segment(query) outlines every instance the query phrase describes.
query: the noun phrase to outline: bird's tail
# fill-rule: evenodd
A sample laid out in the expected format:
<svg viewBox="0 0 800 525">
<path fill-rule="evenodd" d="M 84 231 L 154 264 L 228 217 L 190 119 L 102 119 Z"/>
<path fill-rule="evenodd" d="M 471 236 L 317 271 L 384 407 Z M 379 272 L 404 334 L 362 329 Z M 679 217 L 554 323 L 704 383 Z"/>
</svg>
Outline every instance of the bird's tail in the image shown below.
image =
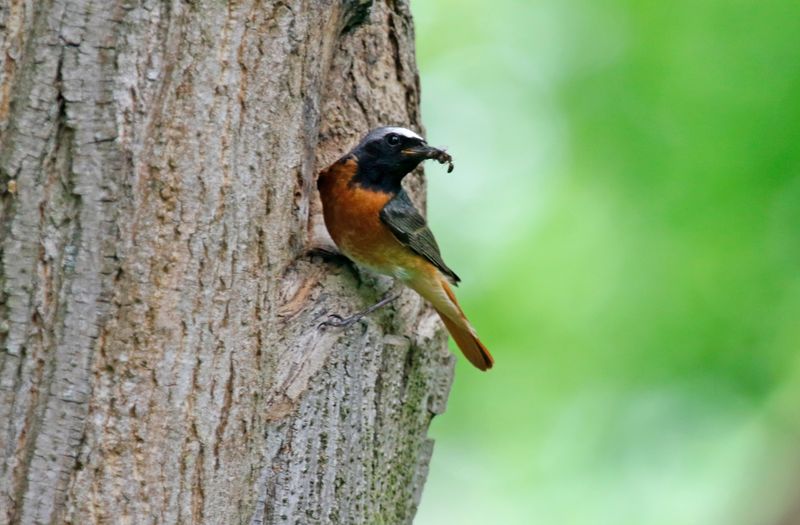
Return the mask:
<svg viewBox="0 0 800 525">
<path fill-rule="evenodd" d="M 438 310 L 437 311 L 449 332 L 465 356 L 474 366 L 483 371 L 487 370 L 493 366 L 493 359 L 487 348 L 483 345 L 469 325 L 465 327 L 456 323 L 450 319 L 442 312 Z"/>
<path fill-rule="evenodd" d="M 465 356 L 474 366 L 483 371 L 487 370 L 492 367 L 494 361 L 487 348 L 483 345 L 461 309 L 449 284 L 445 278 L 439 274 L 435 279 L 427 279 L 423 282 L 410 283 L 415 290 L 433 305 L 454 340 Z"/>
</svg>

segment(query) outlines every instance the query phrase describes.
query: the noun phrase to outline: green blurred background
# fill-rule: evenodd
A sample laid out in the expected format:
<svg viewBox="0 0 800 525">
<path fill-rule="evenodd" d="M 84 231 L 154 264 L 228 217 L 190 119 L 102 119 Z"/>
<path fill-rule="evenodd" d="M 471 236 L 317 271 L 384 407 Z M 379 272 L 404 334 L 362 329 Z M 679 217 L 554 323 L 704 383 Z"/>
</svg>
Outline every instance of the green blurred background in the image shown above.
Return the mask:
<svg viewBox="0 0 800 525">
<path fill-rule="evenodd" d="M 786 525 L 800 523 L 800 411 L 800 7 L 800 1 L 675 0 L 665 3 L 611 0 L 413 0 L 424 117 L 430 143 L 448 146 L 457 163 L 451 176 L 437 165 L 429 166 L 429 218 L 447 261 L 464 279 L 458 293 L 466 311 L 497 360 L 490 373 L 476 372 L 460 358 L 447 413 L 433 421 L 432 433 L 437 443 L 416 524 L 675 525 Z"/>
</svg>

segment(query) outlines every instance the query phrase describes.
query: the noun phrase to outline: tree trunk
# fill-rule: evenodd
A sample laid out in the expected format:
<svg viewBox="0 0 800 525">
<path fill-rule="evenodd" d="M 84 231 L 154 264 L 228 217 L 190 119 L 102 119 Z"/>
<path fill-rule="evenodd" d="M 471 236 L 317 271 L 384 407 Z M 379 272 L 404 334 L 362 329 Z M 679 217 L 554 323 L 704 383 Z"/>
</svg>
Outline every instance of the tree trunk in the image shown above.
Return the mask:
<svg viewBox="0 0 800 525">
<path fill-rule="evenodd" d="M 198 1 L 121 0 L 0 0 L 0 405 L 0 523 L 289 523 L 394 524 L 412 521 L 433 445 L 426 435 L 431 418 L 444 410 L 454 363 L 437 320 L 419 298 L 407 290 L 399 303 L 346 330 L 317 328 L 327 312 L 348 313 L 364 307 L 386 290 L 388 281 L 359 274 L 343 263 L 307 254 L 323 235 L 315 186 L 316 173 L 348 149 L 371 126 L 397 123 L 419 129 L 419 91 L 409 7 L 404 0 Z M 420 198 L 424 183 L 419 173 L 410 180 L 411 191 Z"/>
</svg>

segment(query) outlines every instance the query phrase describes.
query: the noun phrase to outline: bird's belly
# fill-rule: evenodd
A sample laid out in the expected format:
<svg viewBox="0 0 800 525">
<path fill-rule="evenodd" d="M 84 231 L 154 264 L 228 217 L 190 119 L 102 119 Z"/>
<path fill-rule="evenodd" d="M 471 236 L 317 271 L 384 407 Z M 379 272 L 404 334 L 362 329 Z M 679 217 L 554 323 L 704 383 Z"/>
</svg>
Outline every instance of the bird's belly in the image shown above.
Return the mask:
<svg viewBox="0 0 800 525">
<path fill-rule="evenodd" d="M 417 267 L 419 263 L 419 256 L 397 241 L 387 229 L 385 233 L 381 232 L 377 235 L 373 235 L 368 232 L 360 231 L 345 232 L 338 240 L 334 239 L 343 253 L 358 264 L 378 273 L 389 275 L 403 281 L 407 280 L 417 273 Z"/>
<path fill-rule="evenodd" d="M 378 273 L 389 275 L 405 282 L 416 275 L 422 264 L 422 258 L 396 239 L 389 229 L 380 219 L 377 211 L 364 214 L 350 214 L 348 210 L 339 209 L 335 216 L 330 216 L 329 230 L 333 239 L 343 254 L 358 264 Z"/>
<path fill-rule="evenodd" d="M 346 179 L 341 177 L 327 182 L 320 189 L 326 226 L 332 238 L 342 253 L 358 264 L 378 273 L 392 276 L 407 282 L 424 267 L 424 260 L 418 255 L 400 242 L 380 219 L 380 212 L 392 196 L 385 193 L 370 191 L 348 183 Z"/>
</svg>

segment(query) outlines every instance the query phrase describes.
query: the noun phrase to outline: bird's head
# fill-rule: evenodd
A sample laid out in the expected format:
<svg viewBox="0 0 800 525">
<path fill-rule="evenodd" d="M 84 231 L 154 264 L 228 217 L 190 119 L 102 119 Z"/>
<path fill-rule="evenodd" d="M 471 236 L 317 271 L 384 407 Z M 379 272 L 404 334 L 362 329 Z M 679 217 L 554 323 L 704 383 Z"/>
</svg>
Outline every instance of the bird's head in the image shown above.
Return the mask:
<svg viewBox="0 0 800 525">
<path fill-rule="evenodd" d="M 375 188 L 390 191 L 399 190 L 402 178 L 416 168 L 419 163 L 427 159 L 434 159 L 441 163 L 449 163 L 448 172 L 452 171 L 453 165 L 451 156 L 443 150 L 429 146 L 422 137 L 410 130 L 400 127 L 381 127 L 370 131 L 352 151 L 358 161 L 358 182 Z"/>
</svg>

